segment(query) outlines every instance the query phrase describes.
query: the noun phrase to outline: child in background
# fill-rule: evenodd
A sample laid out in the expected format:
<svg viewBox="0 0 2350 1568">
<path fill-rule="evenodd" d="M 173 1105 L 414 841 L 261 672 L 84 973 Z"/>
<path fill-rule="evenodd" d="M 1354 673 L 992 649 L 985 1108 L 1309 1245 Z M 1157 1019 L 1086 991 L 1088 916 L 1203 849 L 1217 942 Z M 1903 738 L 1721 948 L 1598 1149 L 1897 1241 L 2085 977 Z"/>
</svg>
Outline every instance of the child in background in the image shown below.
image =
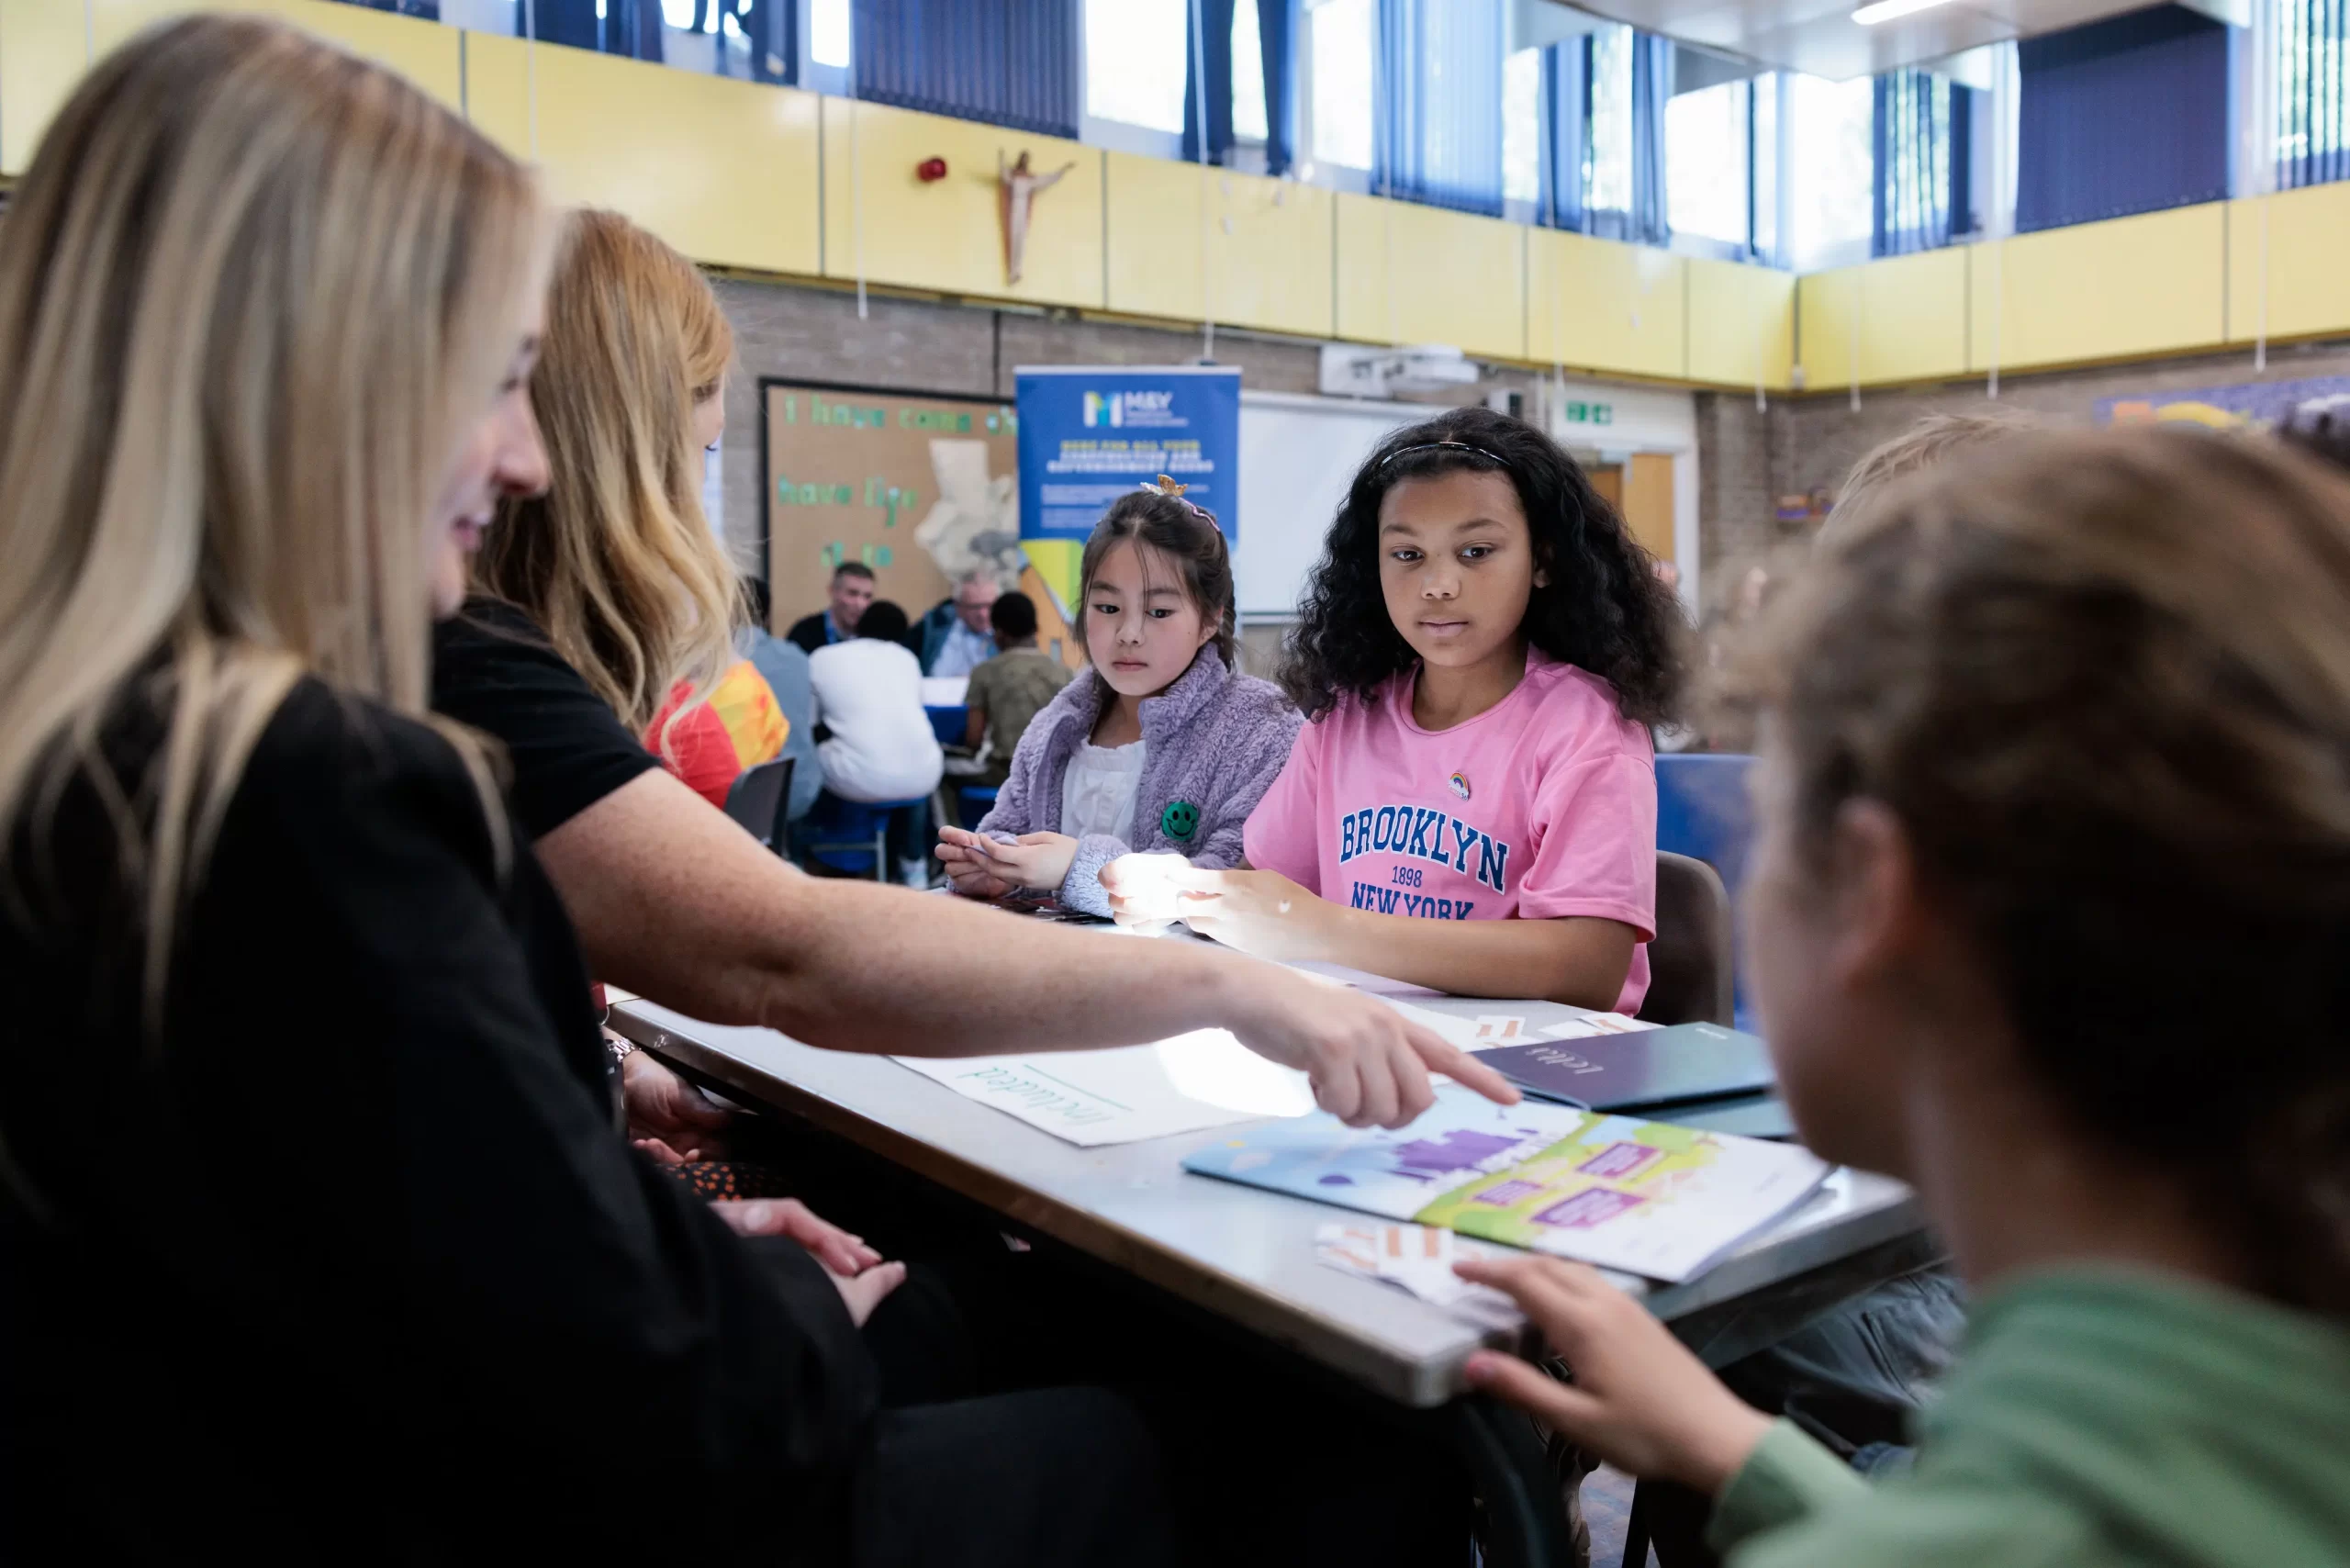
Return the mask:
<svg viewBox="0 0 2350 1568">
<path fill-rule="evenodd" d="M 990 613 L 992 636 L 999 652 L 969 672 L 966 699 L 968 711 L 966 744 L 975 754 L 984 747 L 988 757 L 971 781 L 985 786 L 1000 786 L 1008 778 L 1013 756 L 1034 719 L 1071 680 L 1069 667 L 1037 647 L 1038 622 L 1034 602 L 1024 593 L 1011 590 L 995 599 Z"/>
<path fill-rule="evenodd" d="M 1179 856 L 1200 867 L 1225 868 L 1239 863 L 1243 824 L 1288 757 L 1300 721 L 1277 687 L 1235 670 L 1235 612 L 1230 555 L 1214 518 L 1181 497 L 1183 487 L 1162 476 L 1157 484 L 1114 501 L 1090 537 L 1082 558 L 1080 624 L 1093 670 L 1068 685 L 1026 729 L 996 805 L 975 834 L 946 828 L 939 855 L 957 892 L 989 899 L 1019 890 L 1053 893 L 1064 907 L 1105 917 L 1111 911 L 1100 868 L 1136 849 Z"/>
<path fill-rule="evenodd" d="M 1142 883 L 1126 866 L 1104 876 L 1125 920 L 1185 919 L 1199 933 L 1270 958 L 1328 961 L 1446 991 L 1491 997 L 1548 997 L 1596 1009 L 1636 1010 L 1648 986 L 1645 944 L 1653 934 L 1656 798 L 1649 724 L 1667 721 L 1682 678 L 1681 610 L 1618 518 L 1564 451 L 1522 420 L 1471 408 L 1395 432 L 1363 465 L 1330 532 L 1295 632 L 1286 684 L 1310 721 L 1285 768 L 1246 826 L 1247 871 L 1177 871 Z"/>
<path fill-rule="evenodd" d="M 818 745 L 828 790 L 844 800 L 866 803 L 926 797 L 936 786 L 943 771 L 943 754 L 922 702 L 919 661 L 901 644 L 909 623 L 902 610 L 891 600 L 876 600 L 862 610 L 853 637 L 819 648 L 810 660 L 817 721 L 831 733 Z"/>
<path fill-rule="evenodd" d="M 1576 1371 L 1566 1388 L 1507 1356 L 1480 1355 L 1468 1375 L 1625 1468 L 1716 1495 L 1711 1539 L 1740 1568 L 1969 1563 L 2103 1564 L 2339 1563 L 2350 1553 L 2350 1056 L 2342 1049 L 2349 927 L 2350 484 L 2268 442 L 2170 428 L 2021 439 L 1995 456 L 1913 479 L 1826 536 L 1816 571 L 1769 614 L 1756 690 L 1765 711 L 1759 851 L 1746 892 L 1755 980 L 1785 1096 L 1809 1148 L 1914 1182 L 1976 1301 L 1967 1350 L 1923 1423 L 1915 1466 L 1874 1491 L 1796 1429 L 1741 1405 L 1633 1301 L 1583 1268 L 1531 1259 L 1461 1269 L 1514 1294 Z"/>
</svg>

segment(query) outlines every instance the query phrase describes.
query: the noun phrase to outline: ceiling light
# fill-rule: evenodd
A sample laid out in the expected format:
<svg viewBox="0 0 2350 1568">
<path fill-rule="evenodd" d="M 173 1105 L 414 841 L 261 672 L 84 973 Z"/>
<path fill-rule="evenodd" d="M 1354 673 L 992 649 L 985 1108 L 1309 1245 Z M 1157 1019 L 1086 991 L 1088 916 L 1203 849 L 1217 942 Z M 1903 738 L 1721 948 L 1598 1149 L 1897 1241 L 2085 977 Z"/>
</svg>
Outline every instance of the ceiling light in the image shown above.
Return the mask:
<svg viewBox="0 0 2350 1568">
<path fill-rule="evenodd" d="M 1949 0 L 1876 0 L 1872 4 L 1863 6 L 1852 13 L 1852 21 L 1863 26 L 1869 26 L 1904 17 L 1944 4 Z"/>
</svg>

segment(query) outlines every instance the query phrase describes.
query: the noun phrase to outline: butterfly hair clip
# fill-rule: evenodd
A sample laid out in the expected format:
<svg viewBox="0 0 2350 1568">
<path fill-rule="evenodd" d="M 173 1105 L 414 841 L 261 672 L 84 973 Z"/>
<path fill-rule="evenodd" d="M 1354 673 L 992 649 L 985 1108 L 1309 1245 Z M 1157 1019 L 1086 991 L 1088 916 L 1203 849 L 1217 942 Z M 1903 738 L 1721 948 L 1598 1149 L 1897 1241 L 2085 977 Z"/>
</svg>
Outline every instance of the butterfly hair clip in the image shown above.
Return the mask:
<svg viewBox="0 0 2350 1568">
<path fill-rule="evenodd" d="M 1196 516 L 1205 521 L 1221 534 L 1221 526 L 1214 516 L 1194 503 L 1182 499 L 1186 491 L 1191 487 L 1175 481 L 1169 475 L 1158 475 L 1155 482 L 1144 482 L 1140 488 L 1181 502 Z"/>
</svg>

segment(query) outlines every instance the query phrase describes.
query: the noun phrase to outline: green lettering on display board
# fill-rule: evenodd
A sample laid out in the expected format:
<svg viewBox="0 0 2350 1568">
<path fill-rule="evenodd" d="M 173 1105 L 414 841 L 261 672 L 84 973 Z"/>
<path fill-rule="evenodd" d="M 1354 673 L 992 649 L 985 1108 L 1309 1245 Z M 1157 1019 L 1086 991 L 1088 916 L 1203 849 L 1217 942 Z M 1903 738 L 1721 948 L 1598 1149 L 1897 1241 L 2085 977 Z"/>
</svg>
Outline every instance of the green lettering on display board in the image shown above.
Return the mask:
<svg viewBox="0 0 2350 1568">
<path fill-rule="evenodd" d="M 1565 421 L 1603 425 L 1612 424 L 1612 405 L 1604 402 L 1571 401 L 1563 405 L 1562 412 Z"/>
<path fill-rule="evenodd" d="M 919 494 L 914 488 L 885 485 L 881 477 L 874 476 L 866 480 L 865 501 L 866 506 L 884 508 L 886 513 L 884 527 L 895 528 L 901 511 L 911 510 L 916 503 Z"/>
<path fill-rule="evenodd" d="M 856 488 L 848 484 L 794 483 L 786 476 L 777 480 L 777 498 L 779 504 L 789 506 L 830 505 L 853 505 L 856 501 Z"/>
</svg>

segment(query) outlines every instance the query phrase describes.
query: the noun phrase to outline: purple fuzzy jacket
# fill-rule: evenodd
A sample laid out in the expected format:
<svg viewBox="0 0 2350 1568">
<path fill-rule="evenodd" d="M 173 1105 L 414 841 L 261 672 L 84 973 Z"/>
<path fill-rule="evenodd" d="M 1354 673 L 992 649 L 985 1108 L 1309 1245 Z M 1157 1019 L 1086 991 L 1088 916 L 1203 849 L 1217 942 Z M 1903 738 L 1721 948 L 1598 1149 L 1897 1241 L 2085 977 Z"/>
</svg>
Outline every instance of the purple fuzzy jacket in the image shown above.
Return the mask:
<svg viewBox="0 0 2350 1568">
<path fill-rule="evenodd" d="M 1105 917 L 1110 912 L 1098 873 L 1108 861 L 1129 852 L 1175 852 L 1205 868 L 1228 868 L 1241 863 L 1244 823 L 1285 765 L 1304 721 L 1277 687 L 1264 680 L 1231 672 L 1213 647 L 1202 650 L 1186 672 L 1163 692 L 1139 705 L 1146 762 L 1137 785 L 1132 846 L 1102 834 L 1082 837 L 1058 898 L 1065 907 Z M 1032 722 L 1018 746 L 994 807 L 980 823 L 979 832 L 1002 837 L 1059 830 L 1065 770 L 1093 731 L 1105 683 L 1091 672 L 1069 682 Z M 1197 826 L 1187 841 L 1168 835 L 1163 820 L 1169 805 L 1185 801 L 1198 810 Z"/>
</svg>

